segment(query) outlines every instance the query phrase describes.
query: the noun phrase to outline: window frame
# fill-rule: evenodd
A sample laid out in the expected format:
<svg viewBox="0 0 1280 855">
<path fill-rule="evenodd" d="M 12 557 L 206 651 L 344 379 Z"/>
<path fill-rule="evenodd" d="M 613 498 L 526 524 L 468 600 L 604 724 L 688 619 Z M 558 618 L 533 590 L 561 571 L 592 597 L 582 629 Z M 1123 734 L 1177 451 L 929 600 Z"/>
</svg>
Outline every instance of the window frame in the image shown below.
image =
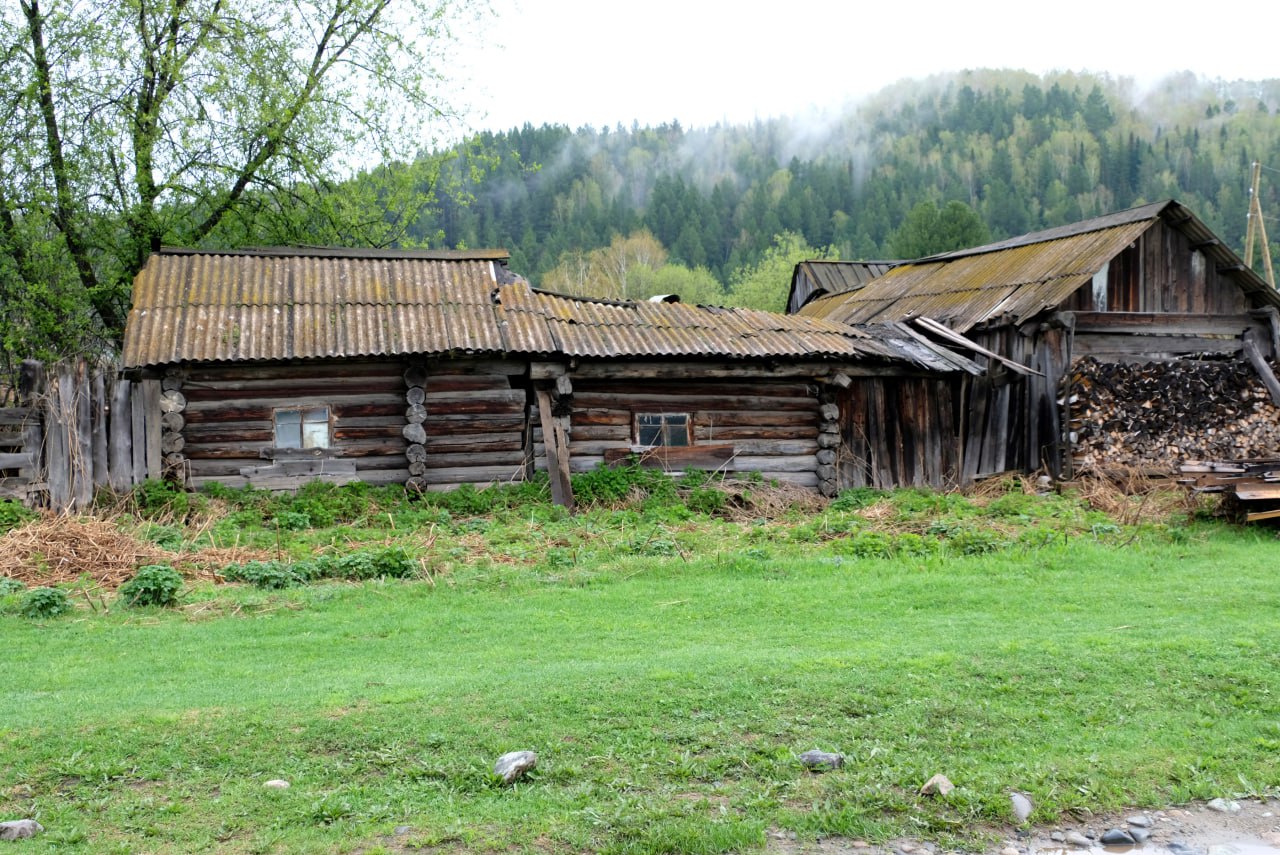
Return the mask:
<svg viewBox="0 0 1280 855">
<path fill-rule="evenodd" d="M 688 412 L 646 412 L 633 412 L 633 438 L 635 447 L 645 449 L 660 448 L 690 447 L 695 445 L 692 414 Z M 643 438 L 646 432 L 656 429 L 656 438 L 663 441 L 648 443 L 644 442 Z M 677 435 L 683 442 L 669 442 L 673 435 Z M 657 420 L 657 423 L 641 424 L 644 420 Z"/>
<path fill-rule="evenodd" d="M 327 450 L 333 448 L 333 417 L 332 408 L 327 404 L 316 406 L 291 406 L 272 408 L 272 429 L 273 449 L 285 451 L 308 451 L 316 449 Z M 314 427 L 324 426 L 322 444 L 307 444 L 308 440 L 317 437 L 317 431 L 308 436 L 307 425 Z M 282 428 L 297 428 L 297 444 L 290 444 L 294 437 L 288 437 L 289 442 L 282 442 Z M 297 422 L 282 422 L 281 416 L 296 415 Z M 323 412 L 323 419 L 314 415 Z"/>
</svg>

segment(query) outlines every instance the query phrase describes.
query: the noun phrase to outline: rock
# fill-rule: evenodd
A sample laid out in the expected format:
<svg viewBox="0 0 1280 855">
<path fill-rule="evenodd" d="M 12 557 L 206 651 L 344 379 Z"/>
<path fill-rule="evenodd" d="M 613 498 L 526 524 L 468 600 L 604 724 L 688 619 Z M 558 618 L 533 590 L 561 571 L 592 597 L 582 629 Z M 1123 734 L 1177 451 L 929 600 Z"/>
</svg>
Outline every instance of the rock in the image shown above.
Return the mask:
<svg viewBox="0 0 1280 855">
<path fill-rule="evenodd" d="M 1000 850 L 1000 855 L 1021 855 L 1020 851 L 1017 847 L 1011 846 L 1006 846 Z"/>
<path fill-rule="evenodd" d="M 1075 847 L 1089 849 L 1093 844 L 1091 840 L 1084 835 L 1077 831 L 1070 831 L 1065 834 L 1065 842 Z"/>
<path fill-rule="evenodd" d="M 1150 828 L 1152 825 L 1152 820 L 1148 817 L 1144 815 L 1136 815 L 1127 818 L 1126 822 L 1131 826 L 1134 826 L 1140 828 Z"/>
<path fill-rule="evenodd" d="M 855 849 L 869 849 L 871 845 L 867 841 L 859 839 L 860 840 L 854 840 L 851 845 Z"/>
<path fill-rule="evenodd" d="M 812 750 L 799 755 L 799 759 L 804 766 L 812 771 L 829 771 L 841 768 L 844 763 L 844 754 Z"/>
<path fill-rule="evenodd" d="M 407 825 L 401 825 L 395 827 L 393 831 L 393 836 L 406 836 L 412 831 L 412 827 Z"/>
<path fill-rule="evenodd" d="M 1240 806 L 1237 802 L 1223 798 L 1215 798 L 1207 803 L 1206 807 L 1210 810 L 1225 813 L 1235 813 L 1241 810 Z"/>
<path fill-rule="evenodd" d="M 920 788 L 920 794 L 928 796 L 935 795 L 947 796 L 954 789 L 954 785 L 945 775 L 939 774 L 935 774 Z"/>
<path fill-rule="evenodd" d="M 916 846 L 911 841 L 901 843 L 898 847 L 898 851 L 905 855 L 909 855 L 916 850 Z"/>
<path fill-rule="evenodd" d="M 37 821 L 29 819 L 23 819 L 4 822 L 0 822 L 0 841 L 12 841 L 30 838 L 43 831 L 43 827 Z"/>
<path fill-rule="evenodd" d="M 1136 843 L 1144 843 L 1150 839 L 1152 833 L 1149 829 L 1137 827 L 1130 829 L 1130 833 Z"/>
<path fill-rule="evenodd" d="M 1050 834 L 1050 839 L 1054 842 L 1062 843 L 1066 841 L 1066 837 L 1061 831 L 1055 831 Z"/>
<path fill-rule="evenodd" d="M 517 751 L 504 754 L 496 761 L 494 768 L 494 774 L 502 779 L 503 784 L 510 784 L 524 776 L 527 772 L 535 767 L 537 762 L 537 756 L 535 752 L 529 751 Z"/>
<path fill-rule="evenodd" d="M 1270 846 L 1280 848 L 1280 832 L 1270 832 L 1261 835 L 1262 840 Z"/>
<path fill-rule="evenodd" d="M 1103 833 L 1100 841 L 1105 845 L 1133 845 L 1135 841 L 1132 835 L 1127 830 L 1116 828 L 1112 828 Z"/>
<path fill-rule="evenodd" d="M 1033 810 L 1033 804 L 1029 798 L 1022 793 L 1014 792 L 1010 794 L 1010 799 L 1013 813 L 1018 823 L 1026 823 Z"/>
<path fill-rule="evenodd" d="M 264 782 L 263 787 L 282 790 L 290 788 L 290 782 L 282 779 L 273 779 Z"/>
</svg>

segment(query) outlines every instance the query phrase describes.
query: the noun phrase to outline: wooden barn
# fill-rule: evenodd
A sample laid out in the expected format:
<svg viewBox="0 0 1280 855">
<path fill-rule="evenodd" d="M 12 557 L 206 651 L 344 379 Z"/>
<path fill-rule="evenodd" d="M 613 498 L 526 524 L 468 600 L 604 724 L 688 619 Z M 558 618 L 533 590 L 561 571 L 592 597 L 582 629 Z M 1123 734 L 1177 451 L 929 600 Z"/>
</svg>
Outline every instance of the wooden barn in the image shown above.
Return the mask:
<svg viewBox="0 0 1280 855">
<path fill-rule="evenodd" d="M 924 388 L 980 371 L 976 363 L 900 323 L 870 324 L 858 329 L 823 319 L 665 302 L 621 302 L 581 299 L 537 291 L 506 269 L 506 253 L 305 249 L 223 252 L 166 249 L 154 254 L 136 279 L 123 356 L 126 372 L 160 382 L 161 447 L 166 475 L 193 487 L 216 482 L 286 490 L 312 479 L 401 483 L 420 489 L 518 482 L 546 469 L 557 500 L 572 503 L 568 474 L 631 455 L 678 472 L 688 467 L 764 476 L 835 492 L 840 459 L 838 392 L 867 376 Z"/>
<path fill-rule="evenodd" d="M 1276 383 L 1264 359 L 1279 350 L 1276 320 L 1280 297 L 1189 210 L 1175 201 L 1165 201 L 987 245 L 908 262 L 803 262 L 795 268 L 789 309 L 797 316 L 855 325 L 895 323 L 965 349 L 957 333 L 984 349 L 969 351 L 986 368 L 982 376 L 958 375 L 927 380 L 937 406 L 922 414 L 919 398 L 903 399 L 907 387 L 871 378 L 843 390 L 840 397 L 842 444 L 856 465 L 841 468 L 840 486 L 876 482 L 889 470 L 879 458 L 896 450 L 880 435 L 900 412 L 911 412 L 917 435 L 925 433 L 924 420 L 939 419 L 935 431 L 949 447 L 944 453 L 959 461 L 960 483 L 1003 471 L 1045 469 L 1057 477 L 1071 474 L 1066 438 L 1072 394 L 1066 382 L 1072 362 L 1084 356 L 1111 362 L 1174 360 L 1201 354 L 1237 354 L 1248 357 L 1266 381 Z"/>
</svg>

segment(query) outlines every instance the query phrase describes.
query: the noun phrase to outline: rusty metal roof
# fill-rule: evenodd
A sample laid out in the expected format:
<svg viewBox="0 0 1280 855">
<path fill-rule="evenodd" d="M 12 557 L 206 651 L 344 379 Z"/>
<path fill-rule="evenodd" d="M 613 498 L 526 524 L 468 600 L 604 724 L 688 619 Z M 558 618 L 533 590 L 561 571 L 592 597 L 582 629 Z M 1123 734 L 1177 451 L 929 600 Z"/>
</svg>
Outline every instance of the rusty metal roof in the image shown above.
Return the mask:
<svg viewBox="0 0 1280 855">
<path fill-rule="evenodd" d="M 1270 304 L 1280 306 L 1280 298 L 1183 205 L 1169 200 L 967 250 L 946 253 L 898 265 L 855 291 L 814 299 L 799 310 L 798 315 L 854 324 L 896 321 L 922 316 L 937 320 L 962 333 L 982 324 L 1005 322 L 1018 323 L 1060 304 L 1159 219 L 1182 231 L 1245 291 Z"/>
<path fill-rule="evenodd" d="M 585 299 L 539 291 L 508 272 L 491 253 L 463 254 L 447 258 L 385 254 L 323 253 L 280 250 L 239 253 L 184 251 L 156 252 L 135 279 L 134 300 L 125 331 L 124 363 L 128 368 L 187 361 L 249 361 L 407 354 L 480 353 L 612 358 L 702 357 L 739 359 L 800 358 L 895 361 L 928 370 L 975 370 L 971 363 L 941 347 L 922 342 L 891 325 L 856 329 L 833 321 L 742 309 L 697 306 L 679 303 L 623 302 Z"/>
</svg>

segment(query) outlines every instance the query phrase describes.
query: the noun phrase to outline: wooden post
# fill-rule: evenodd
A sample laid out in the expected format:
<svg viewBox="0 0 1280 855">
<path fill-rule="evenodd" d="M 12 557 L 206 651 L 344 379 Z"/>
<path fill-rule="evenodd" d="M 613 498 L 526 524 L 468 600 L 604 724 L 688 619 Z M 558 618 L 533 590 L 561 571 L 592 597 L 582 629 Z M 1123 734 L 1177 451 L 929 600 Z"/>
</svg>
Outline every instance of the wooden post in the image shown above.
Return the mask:
<svg viewBox="0 0 1280 855">
<path fill-rule="evenodd" d="M 131 436 L 132 440 L 130 445 L 131 457 L 130 485 L 140 484 L 147 479 L 146 441 L 146 407 L 143 384 L 139 381 L 130 381 L 131 388 L 130 401 Z"/>
<path fill-rule="evenodd" d="M 45 414 L 45 442 L 50 502 L 52 509 L 59 512 L 64 512 L 70 509 L 72 501 L 72 485 L 71 456 L 74 446 L 70 433 L 71 418 L 74 414 L 74 382 L 68 367 L 62 366 L 50 387 Z"/>
<path fill-rule="evenodd" d="M 131 382 L 123 377 L 117 377 L 112 380 L 110 395 L 110 409 L 108 451 L 109 485 L 114 492 L 123 494 L 129 490 L 132 482 L 132 409 Z"/>
<path fill-rule="evenodd" d="M 141 380 L 144 401 L 145 461 L 146 479 L 158 479 L 162 477 L 162 458 L 161 441 L 162 433 L 161 418 L 163 414 L 161 394 L 161 381 L 157 379 Z"/>
<path fill-rule="evenodd" d="M 574 508 L 574 500 L 570 478 L 568 442 L 563 427 L 553 415 L 550 391 L 544 389 L 537 389 L 536 394 L 545 447 L 553 501 L 557 504 L 565 507 L 572 512 Z"/>
<path fill-rule="evenodd" d="M 105 370 L 102 366 L 97 366 L 92 379 L 92 453 L 93 473 L 92 482 L 95 488 L 109 486 L 109 454 L 108 447 L 109 401 L 107 397 Z"/>
<path fill-rule="evenodd" d="M 93 466 L 93 431 L 92 390 L 86 362 L 82 360 L 76 364 L 72 378 L 74 384 L 75 428 L 75 451 L 72 462 L 73 492 L 73 505 L 76 510 L 85 510 L 92 504 L 94 479 Z"/>
<path fill-rule="evenodd" d="M 1258 344 L 1258 334 L 1256 328 L 1250 328 L 1243 335 L 1243 350 L 1246 357 L 1250 362 L 1269 393 L 1273 404 L 1280 406 L 1280 383 L 1262 355 L 1261 349 Z"/>
</svg>

